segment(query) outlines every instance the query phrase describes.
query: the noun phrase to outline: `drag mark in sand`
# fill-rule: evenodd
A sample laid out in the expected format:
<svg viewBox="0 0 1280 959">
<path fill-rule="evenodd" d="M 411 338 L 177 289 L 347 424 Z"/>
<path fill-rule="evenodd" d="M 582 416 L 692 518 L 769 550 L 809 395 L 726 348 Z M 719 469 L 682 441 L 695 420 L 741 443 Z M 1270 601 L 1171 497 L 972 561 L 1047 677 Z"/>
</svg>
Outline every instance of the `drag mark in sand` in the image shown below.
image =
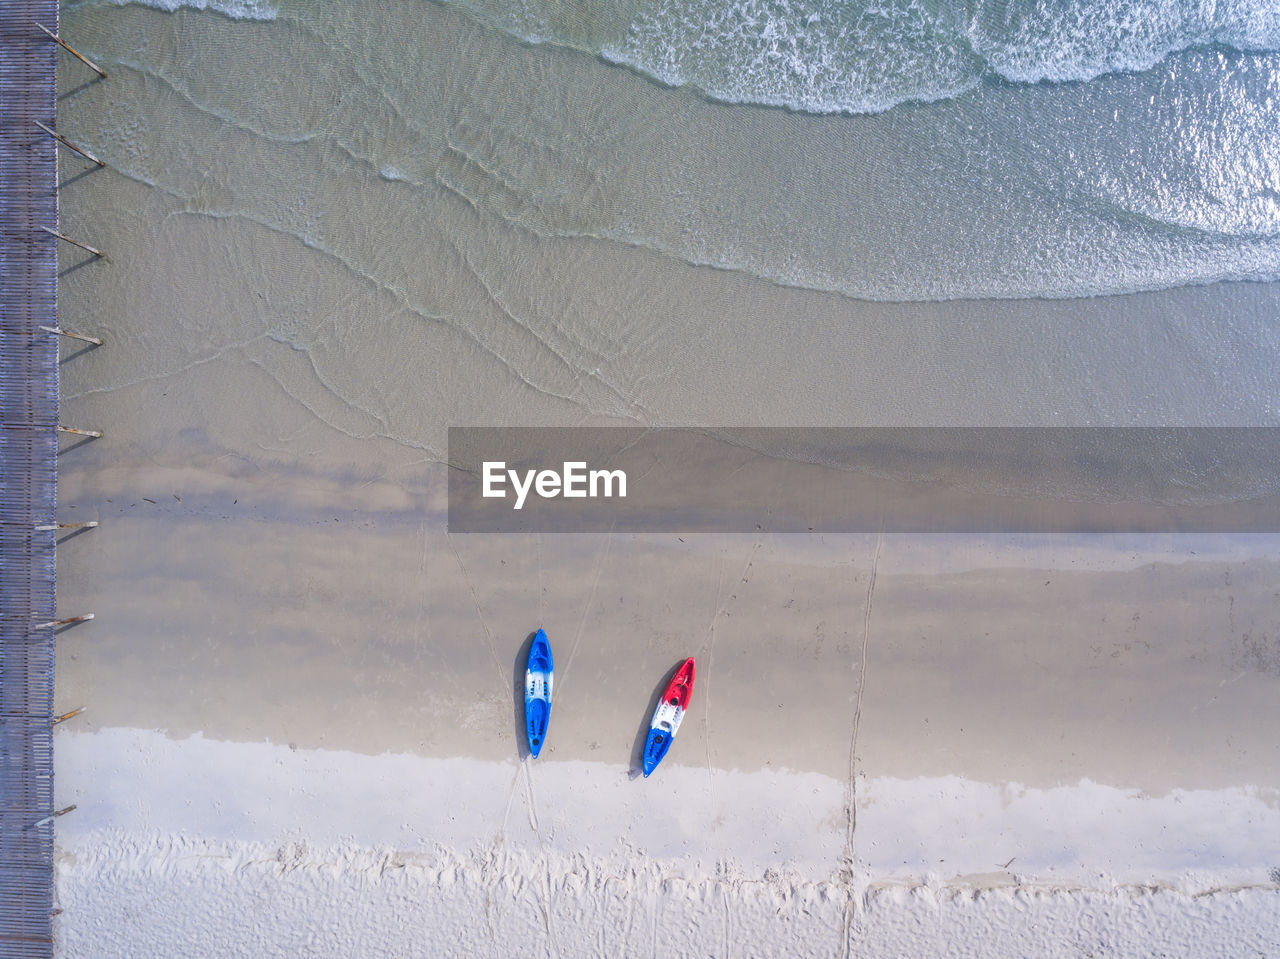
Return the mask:
<svg viewBox="0 0 1280 959">
<path fill-rule="evenodd" d="M 497 939 L 497 919 L 496 882 L 487 878 L 489 870 L 496 858 L 504 853 L 505 847 L 507 825 L 516 793 L 517 782 L 520 778 L 520 769 L 516 768 L 509 785 L 501 823 L 493 839 L 488 857 L 484 860 L 482 872 L 486 877 L 482 884 L 485 891 L 485 916 L 490 932 L 490 940 Z"/>
<path fill-rule="evenodd" d="M 659 955 L 658 940 L 658 935 L 659 917 L 658 913 L 660 904 L 656 897 L 652 897 L 649 904 L 651 922 L 650 927 L 651 953 L 652 959 L 658 959 Z"/>
<path fill-rule="evenodd" d="M 433 649 L 435 645 L 431 641 L 431 622 L 429 598 L 429 547 L 430 541 L 426 520 L 421 525 L 422 547 L 419 562 L 419 577 L 422 587 L 419 609 L 415 625 L 415 637 L 417 649 Z"/>
<path fill-rule="evenodd" d="M 504 810 L 502 822 L 494 839 L 495 848 L 500 848 L 503 844 L 505 840 L 506 829 L 511 809 L 514 799 L 516 791 L 516 785 L 520 775 L 518 768 L 513 776 L 508 789 L 508 793 Z"/>
<path fill-rule="evenodd" d="M 549 956 L 557 957 L 562 954 L 553 928 L 552 915 L 553 902 L 554 896 L 551 875 L 551 866 L 549 860 L 543 878 L 543 899 L 540 905 L 543 919 L 543 923 L 547 936 Z"/>
<path fill-rule="evenodd" d="M 547 839 L 541 835 L 533 786 L 531 758 L 526 756 L 517 767 L 510 783 L 501 826 L 494 838 L 490 860 L 505 852 L 506 829 L 517 790 L 517 782 L 522 783 L 530 827 L 533 833 L 538 836 L 545 853 Z M 548 857 L 540 876 L 538 908 L 547 937 L 549 955 L 558 956 L 560 951 L 552 926 L 553 888 L 552 866 Z M 495 895 L 496 882 L 490 882 L 486 890 L 486 914 L 491 932 L 491 939 L 497 939 L 495 919 L 496 904 Z M 533 880 L 533 875 L 527 875 L 528 880 Z"/>
<path fill-rule="evenodd" d="M 727 616 L 730 604 L 737 599 L 737 592 L 731 592 L 728 597 L 722 600 L 723 592 L 723 581 L 717 584 L 716 593 L 718 604 L 708 625 L 706 637 L 697 652 L 698 656 L 706 655 L 706 667 L 702 681 L 701 696 L 704 708 L 704 724 L 705 728 L 704 743 L 705 757 L 709 779 L 714 779 L 714 770 L 710 753 L 711 722 L 710 717 L 711 698 L 710 694 L 711 674 L 714 661 L 714 653 L 717 623 L 722 615 Z M 740 587 L 748 582 L 747 575 L 753 565 L 755 556 L 763 543 L 757 539 L 753 544 L 737 583 Z"/>
<path fill-rule="evenodd" d="M 445 535 L 468 588 L 487 644 L 501 681 L 505 684 L 506 678 L 502 664 L 494 643 L 492 634 L 484 617 L 482 607 L 472 578 L 466 568 L 450 533 L 446 530 Z"/>
<path fill-rule="evenodd" d="M 541 533 L 535 534 L 535 548 L 538 571 L 538 589 L 539 601 L 538 622 L 541 629 L 545 624 L 544 601 L 545 597 L 544 572 L 542 559 L 541 538 Z"/>
<path fill-rule="evenodd" d="M 541 895 L 539 906 L 547 938 L 548 952 L 550 956 L 559 956 L 561 952 L 553 926 L 554 886 L 551 861 L 548 856 L 544 861 Z M 524 788 L 530 829 L 537 836 L 546 856 L 547 838 L 541 834 L 539 819 L 537 813 L 533 777 L 533 765 L 531 757 L 526 756 L 521 763 L 523 774 Z"/>
<path fill-rule="evenodd" d="M 848 886 L 852 881 L 855 858 L 854 841 L 857 819 L 857 777 L 856 751 L 865 687 L 871 616 L 879 559 L 883 543 L 883 530 L 878 536 L 871 566 L 865 602 L 863 636 L 856 701 L 851 734 L 846 794 L 848 815 L 844 857 L 844 869 L 846 884 L 846 900 L 844 908 L 841 954 L 847 959 L 850 953 L 853 922 L 860 898 L 854 896 Z"/>
<path fill-rule="evenodd" d="M 859 731 L 865 686 L 870 627 L 874 592 L 878 569 L 878 564 L 883 542 L 883 532 L 878 537 L 871 567 L 864 610 L 864 625 L 856 703 L 853 722 L 849 755 L 849 789 L 850 799 L 846 853 L 852 865 L 854 835 L 856 828 L 856 748 Z"/>
<path fill-rule="evenodd" d="M 733 936 L 732 916 L 731 912 L 727 885 L 722 885 L 719 890 L 723 909 L 722 922 L 722 945 L 721 954 L 724 959 L 730 959 Z"/>
<path fill-rule="evenodd" d="M 525 757 L 521 763 L 524 773 L 525 793 L 528 811 L 530 829 L 535 833 L 539 833 L 539 821 L 537 813 L 533 782 L 532 764 L 530 757 Z"/>
<path fill-rule="evenodd" d="M 568 657 L 560 673 L 558 687 L 562 692 L 566 677 L 578 650 L 585 628 L 585 623 L 596 595 L 604 564 L 608 557 L 611 547 L 613 532 L 612 526 L 602 550 L 595 562 L 595 573 L 590 592 L 584 605 L 578 628 Z"/>
<path fill-rule="evenodd" d="M 626 956 L 631 954 L 631 940 L 633 931 L 637 898 L 633 883 L 626 874 L 606 876 L 602 885 L 602 899 L 605 903 L 605 919 L 601 924 L 598 940 L 600 945 L 600 956 L 612 955 Z M 619 915 L 615 920 L 610 914 L 614 903 L 625 909 L 625 918 Z M 620 932 L 620 940 L 616 949 L 610 950 L 608 941 Z M 632 880 L 634 877 L 634 867 L 630 871 Z"/>
</svg>

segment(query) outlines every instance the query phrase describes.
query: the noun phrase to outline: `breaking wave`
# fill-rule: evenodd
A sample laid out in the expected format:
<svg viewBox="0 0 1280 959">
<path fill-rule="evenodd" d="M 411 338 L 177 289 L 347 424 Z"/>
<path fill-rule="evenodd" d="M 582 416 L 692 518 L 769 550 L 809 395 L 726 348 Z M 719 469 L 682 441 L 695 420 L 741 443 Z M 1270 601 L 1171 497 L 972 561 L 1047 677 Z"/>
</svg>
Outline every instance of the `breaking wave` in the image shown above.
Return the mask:
<svg viewBox="0 0 1280 959">
<path fill-rule="evenodd" d="M 1145 71 L 1173 53 L 1196 47 L 1222 46 L 1251 52 L 1280 48 L 1280 8 L 1267 0 L 1073 0 L 1045 0 L 1022 11 L 1002 0 L 975 0 L 960 5 L 928 0 L 836 3 L 831 0 L 660 0 L 619 4 L 616 10 L 603 14 L 592 0 L 451 0 L 526 42 L 568 45 L 633 68 L 671 86 L 691 86 L 721 101 L 785 107 L 810 113 L 878 113 L 906 100 L 931 101 L 952 97 L 990 76 L 1021 83 L 1084 81 L 1107 73 Z"/>
<path fill-rule="evenodd" d="M 268 21 L 276 19 L 279 5 L 271 0 L 108 0 L 116 6 L 135 4 L 171 12 L 184 8 L 189 9 L 215 12 L 236 20 Z"/>
</svg>

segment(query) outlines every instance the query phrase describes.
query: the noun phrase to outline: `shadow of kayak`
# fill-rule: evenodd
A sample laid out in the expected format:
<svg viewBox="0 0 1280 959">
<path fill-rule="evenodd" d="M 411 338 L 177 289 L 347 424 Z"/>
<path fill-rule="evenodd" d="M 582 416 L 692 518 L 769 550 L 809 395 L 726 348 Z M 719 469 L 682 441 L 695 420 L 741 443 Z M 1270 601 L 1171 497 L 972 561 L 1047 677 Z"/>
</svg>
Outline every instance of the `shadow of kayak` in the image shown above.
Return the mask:
<svg viewBox="0 0 1280 959">
<path fill-rule="evenodd" d="M 528 745 L 528 740 L 525 722 L 525 683 L 528 655 L 537 633 L 536 628 L 525 639 L 519 649 L 513 663 L 512 682 L 513 704 L 513 718 L 518 760 L 523 761 L 532 755 Z"/>
</svg>

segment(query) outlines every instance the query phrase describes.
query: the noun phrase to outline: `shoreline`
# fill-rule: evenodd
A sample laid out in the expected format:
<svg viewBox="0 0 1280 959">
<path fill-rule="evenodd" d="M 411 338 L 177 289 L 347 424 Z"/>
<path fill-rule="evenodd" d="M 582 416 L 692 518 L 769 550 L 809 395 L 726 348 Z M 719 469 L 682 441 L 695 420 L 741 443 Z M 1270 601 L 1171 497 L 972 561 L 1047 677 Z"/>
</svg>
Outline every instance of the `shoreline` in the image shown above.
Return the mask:
<svg viewBox="0 0 1280 959">
<path fill-rule="evenodd" d="M 1178 792 L 1162 799 L 1088 784 L 1045 792 L 944 780 L 860 781 L 853 862 L 849 862 L 844 816 L 847 783 L 792 772 L 736 774 L 665 764 L 653 780 L 630 780 L 623 768 L 597 763 L 487 763 L 390 755 L 372 757 L 194 738 L 175 742 L 155 733 L 118 729 L 59 735 L 61 772 L 83 807 L 61 830 L 58 863 L 59 940 L 70 955 L 92 942 L 103 959 L 182 944 L 182 954 L 200 958 L 242 951 L 362 951 L 362 942 L 402 956 L 439 955 L 439 943 L 421 935 L 422 918 L 465 954 L 527 953 L 529 938 L 569 954 L 597 954 L 604 941 L 630 953 L 653 946 L 673 954 L 803 950 L 808 956 L 842 955 L 849 944 L 868 955 L 1026 955 L 1091 942 L 1140 953 L 1162 943 L 1186 956 L 1219 956 L 1250 943 L 1262 952 L 1275 946 L 1280 910 L 1275 862 L 1280 832 L 1280 809 L 1247 792 Z M 131 799 L 110 798 L 115 781 L 129 782 Z"/>
<path fill-rule="evenodd" d="M 248 742 L 262 740 L 375 754 L 387 751 L 498 760 L 517 755 L 521 644 L 538 625 L 546 627 L 557 659 L 557 699 L 548 754 L 558 759 L 626 761 L 651 712 L 654 683 L 683 656 L 697 656 L 700 678 L 679 749 L 713 766 L 746 769 L 780 766 L 843 777 L 859 688 L 866 696 L 857 758 L 875 776 L 955 775 L 1043 787 L 1083 779 L 1158 792 L 1280 781 L 1280 750 L 1263 732 L 1278 707 L 1269 691 L 1280 670 L 1280 636 L 1272 594 L 1279 571 L 1272 537 L 1220 542 L 1185 536 L 1128 541 L 1132 551 L 1098 538 L 1042 539 L 1032 548 L 1007 539 L 886 536 L 878 558 L 875 537 L 449 535 L 434 525 L 371 512 L 315 510 L 306 521 L 202 509 L 189 493 L 162 506 L 141 499 L 112 505 L 108 536 L 78 537 L 65 548 L 63 603 L 96 612 L 94 626 L 64 633 L 56 676 L 61 700 L 92 706 L 84 724 L 161 729 Z M 872 565 L 877 569 L 871 613 L 865 608 Z M 151 676 L 144 696 L 128 677 Z"/>
<path fill-rule="evenodd" d="M 783 768 L 746 771 L 700 767 L 697 757 L 674 755 L 647 781 L 623 764 L 597 761 L 440 759 L 397 753 L 371 755 L 266 743 L 231 743 L 196 735 L 176 740 L 159 731 L 106 727 L 94 732 L 59 732 L 58 776 L 80 814 L 59 829 L 62 852 L 76 859 L 104 840 L 181 841 L 391 850 L 409 858 L 482 849 L 571 860 L 578 855 L 709 878 L 725 867 L 748 875 L 783 874 L 793 883 L 844 882 L 863 888 L 894 884 L 981 888 L 1027 887 L 1085 890 L 1154 884 L 1188 896 L 1221 889 L 1275 886 L 1271 872 L 1280 852 L 1280 790 L 1253 787 L 1172 790 L 1164 795 L 1084 781 L 1042 789 L 1011 782 L 985 783 L 954 776 L 901 779 L 856 774 L 854 828 L 849 832 L 850 781 Z"/>
</svg>

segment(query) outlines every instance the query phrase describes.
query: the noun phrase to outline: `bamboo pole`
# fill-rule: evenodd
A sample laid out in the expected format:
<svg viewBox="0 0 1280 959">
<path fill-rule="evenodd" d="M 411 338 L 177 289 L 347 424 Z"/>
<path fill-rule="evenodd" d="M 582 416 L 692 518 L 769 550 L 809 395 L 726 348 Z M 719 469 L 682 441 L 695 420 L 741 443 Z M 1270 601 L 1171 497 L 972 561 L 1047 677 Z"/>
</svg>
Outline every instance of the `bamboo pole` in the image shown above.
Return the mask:
<svg viewBox="0 0 1280 959">
<path fill-rule="evenodd" d="M 57 431 L 94 438 L 99 438 L 103 435 L 100 431 L 88 430 L 84 430 L 57 425 Z"/>
<path fill-rule="evenodd" d="M 77 51 L 64 41 L 56 34 L 38 22 L 35 25 L 53 40 L 99 75 L 101 77 L 105 79 L 107 75 L 105 71 Z"/>
<path fill-rule="evenodd" d="M 79 340 L 90 343 L 94 345 L 101 346 L 103 342 L 101 339 L 54 327 L 44 326 L 40 326 L 39 329 L 46 332 Z"/>
<path fill-rule="evenodd" d="M 54 819 L 67 814 L 78 807 L 74 804 L 60 810 L 56 810 L 50 815 L 32 825 L 32 828 L 38 828 L 52 822 Z"/>
<path fill-rule="evenodd" d="M 88 528 L 94 528 L 99 525 L 99 521 L 85 521 L 72 523 L 38 525 L 34 527 L 35 531 L 47 531 L 66 530 Z"/>
<path fill-rule="evenodd" d="M 96 164 L 100 167 L 105 167 L 106 163 L 88 151 L 76 145 L 54 130 L 37 120 L 32 120 L 39 128 L 69 149 Z"/>
<path fill-rule="evenodd" d="M 95 618 L 95 614 L 91 612 L 89 613 L 64 619 L 41 623 L 33 627 L 37 630 L 49 628 L 55 628 L 87 621 Z"/>
<path fill-rule="evenodd" d="M 69 237 L 57 231 L 41 225 L 40 229 L 49 234 L 68 243 L 85 250 L 100 258 L 106 259 L 106 254 L 99 250 L 89 245 Z"/>
<path fill-rule="evenodd" d="M 88 708 L 83 706 L 69 712 L 53 718 L 50 725 L 56 726 L 83 713 Z"/>
</svg>

